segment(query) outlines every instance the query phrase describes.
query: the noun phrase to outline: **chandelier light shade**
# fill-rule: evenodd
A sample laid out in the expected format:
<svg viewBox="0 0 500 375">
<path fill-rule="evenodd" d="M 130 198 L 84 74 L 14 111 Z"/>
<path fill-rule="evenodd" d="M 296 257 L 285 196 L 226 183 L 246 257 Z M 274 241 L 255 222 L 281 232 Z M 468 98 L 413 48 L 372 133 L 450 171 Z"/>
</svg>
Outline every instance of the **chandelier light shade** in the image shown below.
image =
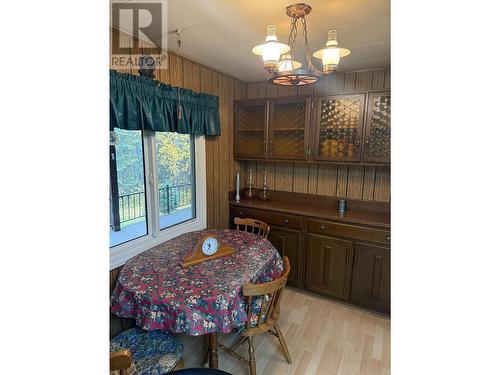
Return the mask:
<svg viewBox="0 0 500 375">
<path fill-rule="evenodd" d="M 280 56 L 288 52 L 291 48 L 286 44 L 277 42 L 276 29 L 276 25 L 267 25 L 267 33 L 265 43 L 259 45 L 253 48 L 252 52 L 257 55 L 261 55 L 264 64 L 264 68 L 269 71 L 274 71 L 278 69 L 278 64 L 280 60 Z"/>
<path fill-rule="evenodd" d="M 350 50 L 345 48 L 338 47 L 337 34 L 337 30 L 330 30 L 328 33 L 328 40 L 326 44 L 325 48 L 317 51 L 313 54 L 314 57 L 322 60 L 323 68 L 323 73 L 329 74 L 337 70 L 340 58 L 346 56 L 350 54 Z"/>
<path fill-rule="evenodd" d="M 284 53 L 286 54 L 282 55 L 281 59 L 278 64 L 278 70 L 279 72 L 292 71 L 301 68 L 302 64 L 299 62 L 291 59 L 291 55 L 288 53 Z"/>
</svg>

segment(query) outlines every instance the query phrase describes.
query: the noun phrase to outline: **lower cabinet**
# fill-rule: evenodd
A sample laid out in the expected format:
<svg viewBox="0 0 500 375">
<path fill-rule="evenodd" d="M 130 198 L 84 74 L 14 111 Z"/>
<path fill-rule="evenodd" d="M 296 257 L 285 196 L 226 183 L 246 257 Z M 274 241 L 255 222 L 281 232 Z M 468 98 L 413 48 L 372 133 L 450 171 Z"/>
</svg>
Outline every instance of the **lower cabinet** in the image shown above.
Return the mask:
<svg viewBox="0 0 500 375">
<path fill-rule="evenodd" d="M 280 227 L 272 226 L 267 239 L 274 245 L 281 256 L 287 256 L 289 259 L 291 267 L 290 273 L 288 277 L 287 283 L 295 286 L 299 286 L 299 269 L 300 263 L 299 261 L 300 257 L 301 235 L 301 231 Z"/>
<path fill-rule="evenodd" d="M 386 312 L 390 312 L 390 255 L 389 248 L 369 244 L 355 243 L 351 293 L 351 302 L 364 307 L 380 310 Z"/>
<path fill-rule="evenodd" d="M 349 300 L 349 290 L 350 266 L 352 258 L 352 251 L 353 245 L 352 241 L 340 239 L 332 237 L 313 234 L 308 234 L 308 240 L 306 278 L 306 288 L 310 290 L 336 298 L 344 300 Z"/>
<path fill-rule="evenodd" d="M 235 217 L 249 217 L 267 222 L 271 227 L 268 239 L 275 247 L 281 256 L 287 256 L 291 264 L 291 270 L 287 284 L 302 288 L 378 312 L 390 314 L 390 230 L 386 228 L 359 225 L 284 213 L 279 211 L 241 207 L 231 207 L 230 212 L 231 227 Z"/>
</svg>

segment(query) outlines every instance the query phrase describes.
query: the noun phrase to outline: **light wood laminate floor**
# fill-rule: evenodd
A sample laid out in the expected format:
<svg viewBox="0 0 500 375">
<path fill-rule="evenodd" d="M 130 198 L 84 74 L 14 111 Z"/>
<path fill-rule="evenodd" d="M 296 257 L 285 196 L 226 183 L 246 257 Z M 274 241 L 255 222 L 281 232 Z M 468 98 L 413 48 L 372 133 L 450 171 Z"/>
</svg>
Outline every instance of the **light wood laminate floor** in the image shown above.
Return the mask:
<svg viewBox="0 0 500 375">
<path fill-rule="evenodd" d="M 279 323 L 294 363 L 290 366 L 283 355 L 277 339 L 271 333 L 255 337 L 255 347 L 258 375 L 276 374 L 351 375 L 359 374 L 367 375 L 390 374 L 390 320 L 335 302 L 331 299 L 291 287 L 287 287 L 282 299 Z M 178 335 L 184 344 L 184 356 L 186 367 L 200 367 L 207 345 L 207 336 L 193 337 Z M 219 368 L 235 375 L 245 375 L 249 373 L 247 365 L 219 350 Z M 227 345 L 231 344 L 236 338 L 235 334 L 219 335 L 219 341 Z M 244 344 L 238 351 L 247 355 L 248 345 Z"/>
</svg>

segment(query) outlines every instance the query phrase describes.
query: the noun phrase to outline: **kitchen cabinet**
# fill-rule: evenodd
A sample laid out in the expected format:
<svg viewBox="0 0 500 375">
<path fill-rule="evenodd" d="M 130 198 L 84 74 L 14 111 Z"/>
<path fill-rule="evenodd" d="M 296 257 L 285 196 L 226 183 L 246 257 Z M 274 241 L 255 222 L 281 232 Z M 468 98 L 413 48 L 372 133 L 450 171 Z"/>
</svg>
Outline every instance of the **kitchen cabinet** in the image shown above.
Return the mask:
<svg viewBox="0 0 500 375">
<path fill-rule="evenodd" d="M 380 93 L 370 93 L 368 97 L 368 105 L 367 118 L 365 126 L 365 139 L 363 155 L 363 161 L 367 162 L 382 163 L 390 163 L 390 134 L 391 128 L 390 124 L 391 120 L 391 99 L 390 92 L 382 92 Z"/>
<path fill-rule="evenodd" d="M 301 229 L 301 220 L 300 216 L 258 209 L 253 209 L 235 206 L 230 206 L 230 226 L 233 226 L 233 221 L 235 217 L 246 218 L 252 218 L 263 221 L 272 226 L 277 226 L 295 229 Z"/>
<path fill-rule="evenodd" d="M 265 158 L 267 153 L 267 130 L 268 102 L 265 100 L 253 100 L 251 101 L 244 101 L 236 102 L 234 109 L 235 137 L 234 135 L 235 146 L 234 149 L 235 157 L 260 158 Z"/>
<path fill-rule="evenodd" d="M 290 98 L 278 98 L 270 100 L 269 133 L 269 150 L 268 157 L 271 159 L 281 159 L 306 160 L 308 152 L 309 125 L 310 113 L 311 99 L 307 97 L 294 97 Z"/>
<path fill-rule="evenodd" d="M 365 307 L 388 312 L 390 311 L 390 255 L 389 248 L 371 244 L 359 243 L 355 243 L 354 250 L 354 254 L 351 293 L 350 299 L 354 303 Z"/>
<path fill-rule="evenodd" d="M 239 101 L 235 102 L 234 112 L 235 140 L 235 158 L 301 160 L 307 160 L 311 101 L 310 97 L 289 97 L 287 98 L 277 98 L 265 100 L 260 99 Z"/>
<path fill-rule="evenodd" d="M 361 143 L 363 132 L 365 94 L 351 94 L 347 95 L 324 96 L 317 99 L 315 138 L 314 149 L 314 160 L 320 160 L 343 162 L 359 162 L 361 159 Z"/>
<path fill-rule="evenodd" d="M 312 163 L 352 164 L 365 165 L 390 165 L 390 142 L 391 100 L 389 91 L 376 92 L 368 91 L 347 94 L 279 97 L 267 99 L 255 99 L 235 101 L 234 108 L 234 158 L 242 160 L 253 160 L 298 161 Z"/>
<path fill-rule="evenodd" d="M 267 239 L 273 244 L 281 256 L 287 256 L 290 262 L 291 268 L 287 283 L 291 285 L 298 286 L 299 284 L 299 270 L 300 262 L 299 264 L 301 241 L 301 231 L 274 226 L 272 226 Z"/>
<path fill-rule="evenodd" d="M 288 256 L 291 264 L 291 272 L 287 284 L 336 299 L 354 305 L 388 315 L 390 311 L 390 219 L 388 203 L 349 200 L 349 208 L 341 218 L 335 213 L 339 198 L 287 192 L 271 191 L 271 201 L 248 200 L 230 201 L 230 227 L 234 228 L 233 221 L 235 217 L 252 218 L 266 222 L 271 226 L 268 239 L 282 256 Z"/>
<path fill-rule="evenodd" d="M 348 300 L 349 288 L 350 267 L 352 255 L 352 241 L 313 234 L 308 234 L 307 258 L 306 281 L 306 288 L 313 291 L 343 300 Z"/>
</svg>

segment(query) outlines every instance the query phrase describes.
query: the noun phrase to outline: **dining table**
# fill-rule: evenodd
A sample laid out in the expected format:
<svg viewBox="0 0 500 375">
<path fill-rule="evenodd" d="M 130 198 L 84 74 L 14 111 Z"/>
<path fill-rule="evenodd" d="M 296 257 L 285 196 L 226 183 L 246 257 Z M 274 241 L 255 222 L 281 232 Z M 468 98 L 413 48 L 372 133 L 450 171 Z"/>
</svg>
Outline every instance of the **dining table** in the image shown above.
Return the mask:
<svg viewBox="0 0 500 375">
<path fill-rule="evenodd" d="M 268 240 L 248 232 L 225 229 L 221 230 L 212 229 L 186 233 L 155 246 L 129 259 L 121 269 L 111 296 L 111 310 L 116 316 L 135 319 L 136 325 L 146 330 L 155 330 L 159 329 L 192 336 L 208 335 L 208 363 L 211 368 L 218 368 L 217 333 L 227 333 L 243 327 L 248 319 L 242 288 L 245 283 L 261 283 L 277 279 L 283 273 L 283 261 L 276 249 Z M 235 250 L 233 254 L 184 268 L 180 264 L 185 256 L 192 252 L 199 240 L 208 235 L 216 236 L 223 245 L 231 247 Z"/>
</svg>

